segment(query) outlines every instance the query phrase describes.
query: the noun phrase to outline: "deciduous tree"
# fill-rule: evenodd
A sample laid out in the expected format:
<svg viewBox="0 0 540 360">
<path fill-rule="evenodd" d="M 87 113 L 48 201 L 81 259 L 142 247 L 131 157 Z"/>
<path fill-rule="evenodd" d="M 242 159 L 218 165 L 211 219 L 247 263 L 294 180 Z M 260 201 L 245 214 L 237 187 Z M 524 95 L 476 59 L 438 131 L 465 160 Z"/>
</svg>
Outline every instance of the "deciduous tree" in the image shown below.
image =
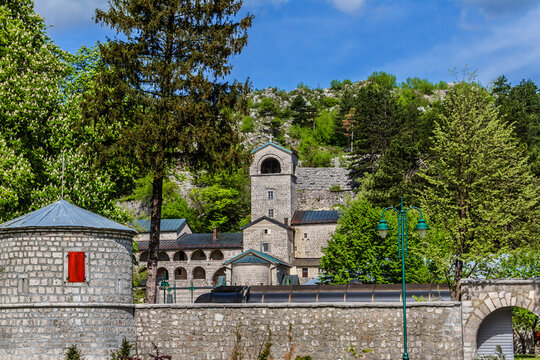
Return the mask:
<svg viewBox="0 0 540 360">
<path fill-rule="evenodd" d="M 393 229 L 384 240 L 378 235 L 375 228 L 381 215 L 381 210 L 373 207 L 365 198 L 358 198 L 348 202 L 338 222 L 338 226 L 327 247 L 323 249 L 324 255 L 321 260 L 321 267 L 324 272 L 323 278 L 327 281 L 334 283 L 347 283 L 353 279 L 358 279 L 365 283 L 400 283 L 402 277 L 397 230 L 397 218 L 387 213 L 387 219 Z M 415 221 L 410 221 L 411 229 L 408 244 L 409 249 L 406 261 L 406 280 L 412 283 L 429 282 L 433 280 L 427 263 L 423 257 L 423 253 L 419 239 L 412 231 Z"/>
<path fill-rule="evenodd" d="M 440 236 L 432 245 L 431 258 L 436 260 L 451 288 L 456 299 L 460 298 L 459 280 L 475 274 L 490 254 L 504 252 L 513 248 L 539 245 L 538 220 L 538 182 L 531 173 L 523 152 L 513 136 L 511 127 L 504 124 L 499 118 L 497 110 L 489 93 L 478 85 L 469 83 L 458 83 L 450 90 L 444 100 L 442 112 L 435 124 L 433 139 L 433 158 L 421 176 L 425 183 L 421 193 L 422 208 L 441 229 Z"/>
</svg>

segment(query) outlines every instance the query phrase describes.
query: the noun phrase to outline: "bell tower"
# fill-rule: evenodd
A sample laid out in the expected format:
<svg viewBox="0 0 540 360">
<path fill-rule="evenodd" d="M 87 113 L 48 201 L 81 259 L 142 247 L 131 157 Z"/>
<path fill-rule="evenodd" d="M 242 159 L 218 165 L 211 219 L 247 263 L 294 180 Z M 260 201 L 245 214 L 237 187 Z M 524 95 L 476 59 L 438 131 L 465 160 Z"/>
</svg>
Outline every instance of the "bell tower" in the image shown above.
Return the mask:
<svg viewBox="0 0 540 360">
<path fill-rule="evenodd" d="M 296 151 L 286 149 L 276 144 L 270 142 L 252 151 L 253 161 L 250 167 L 251 187 L 251 220 L 254 221 L 262 216 L 266 216 L 274 219 L 282 223 L 289 222 L 292 218 L 297 207 L 297 196 L 296 192 L 298 157 Z"/>
</svg>

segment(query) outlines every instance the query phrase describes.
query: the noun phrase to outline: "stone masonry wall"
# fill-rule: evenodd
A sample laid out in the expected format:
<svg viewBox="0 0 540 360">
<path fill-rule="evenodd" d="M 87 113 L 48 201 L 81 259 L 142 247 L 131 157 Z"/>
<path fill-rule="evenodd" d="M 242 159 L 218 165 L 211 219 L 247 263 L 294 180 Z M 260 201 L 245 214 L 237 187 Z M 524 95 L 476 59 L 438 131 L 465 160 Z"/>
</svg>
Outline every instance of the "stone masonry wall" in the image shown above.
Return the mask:
<svg viewBox="0 0 540 360">
<path fill-rule="evenodd" d="M 297 194 L 298 210 L 326 210 L 331 209 L 337 205 L 345 203 L 348 196 L 352 197 L 354 196 L 348 170 L 343 168 L 306 168 L 300 167 L 296 170 L 298 175 L 297 182 Z"/>
<path fill-rule="evenodd" d="M 86 360 L 108 360 L 111 351 L 116 351 L 120 347 L 123 337 L 134 344 L 135 340 L 135 327 L 133 311 L 133 305 L 115 304 L 98 305 L 78 304 L 40 305 L 36 305 L 24 307 L 16 305 L 0 305 L 0 360 L 62 360 L 69 345 L 76 344 Z"/>
<path fill-rule="evenodd" d="M 246 251 L 250 249 L 262 251 L 261 244 L 266 243 L 270 244 L 269 254 L 285 262 L 291 262 L 293 253 L 292 242 L 292 231 L 266 220 L 262 220 L 257 223 L 252 225 L 249 227 L 244 229 L 243 240 L 243 250 Z"/>
<path fill-rule="evenodd" d="M 301 225 L 295 225 L 295 239 L 294 243 L 295 249 L 295 258 L 319 258 L 323 256 L 322 249 L 328 245 L 328 240 L 330 239 L 336 228 L 337 224 L 305 224 Z"/>
<path fill-rule="evenodd" d="M 14 304 L 55 302 L 116 303 L 131 303 L 132 233 L 103 232 L 88 230 L 26 230 L 0 233 L 0 300 L 0 304 Z M 67 282 L 67 254 L 71 251 L 86 252 L 86 282 L 74 283 Z"/>
<path fill-rule="evenodd" d="M 177 305 L 136 305 L 135 318 L 136 322 L 138 356 L 145 356 L 152 351 L 152 341 L 156 344 L 163 354 L 171 355 L 173 360 L 186 359 L 230 359 L 239 333 L 241 337 L 238 347 L 246 359 L 254 359 L 271 331 L 272 352 L 275 359 L 282 359 L 294 345 L 295 355 L 311 355 L 314 360 L 353 359 L 349 349 L 353 348 L 367 360 L 399 359 L 403 353 L 402 334 L 402 309 L 399 303 L 374 304 L 207 304 Z M 462 359 L 460 306 L 458 302 L 434 302 L 412 303 L 407 309 L 409 354 L 411 359 L 423 360 Z"/>
</svg>

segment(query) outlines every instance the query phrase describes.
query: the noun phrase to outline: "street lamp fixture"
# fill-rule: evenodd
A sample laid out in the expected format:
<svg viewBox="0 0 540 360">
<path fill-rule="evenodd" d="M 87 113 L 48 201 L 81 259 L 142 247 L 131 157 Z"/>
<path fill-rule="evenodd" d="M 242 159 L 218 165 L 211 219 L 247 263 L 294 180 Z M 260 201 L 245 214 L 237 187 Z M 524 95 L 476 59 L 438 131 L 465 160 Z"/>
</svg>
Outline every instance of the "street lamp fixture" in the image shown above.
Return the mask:
<svg viewBox="0 0 540 360">
<path fill-rule="evenodd" d="M 385 212 L 388 210 L 394 210 L 398 217 L 398 228 L 399 250 L 402 262 L 402 291 L 403 313 L 403 326 L 404 346 L 404 350 L 402 358 L 404 360 L 409 360 L 409 356 L 407 350 L 407 339 L 406 316 L 406 292 L 405 285 L 406 281 L 405 276 L 405 259 L 407 256 L 407 215 L 410 210 L 414 209 L 420 212 L 420 220 L 415 228 L 418 232 L 420 238 L 424 238 L 426 235 L 428 230 L 430 229 L 423 218 L 422 212 L 419 208 L 412 206 L 405 210 L 403 208 L 403 196 L 401 199 L 401 206 L 399 210 L 394 207 L 388 207 L 383 210 L 381 218 L 377 227 L 377 229 L 381 238 L 385 238 L 391 229 L 384 217 Z"/>
</svg>

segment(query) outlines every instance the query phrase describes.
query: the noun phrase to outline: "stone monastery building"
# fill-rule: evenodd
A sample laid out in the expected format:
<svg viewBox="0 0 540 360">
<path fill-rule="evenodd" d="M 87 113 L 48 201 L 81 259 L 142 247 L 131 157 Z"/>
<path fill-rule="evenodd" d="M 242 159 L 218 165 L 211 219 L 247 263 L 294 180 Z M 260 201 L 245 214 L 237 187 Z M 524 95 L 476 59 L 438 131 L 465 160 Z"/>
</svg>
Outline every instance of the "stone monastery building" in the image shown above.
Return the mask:
<svg viewBox="0 0 540 360">
<path fill-rule="evenodd" d="M 211 286 L 216 284 L 219 277 L 225 274 L 227 285 L 279 285 L 286 275 L 298 275 L 301 284 L 318 276 L 322 248 L 326 246 L 336 227 L 339 214 L 334 208 L 337 204 L 343 204 L 347 195 L 352 195 L 347 170 L 340 168 L 303 168 L 298 166 L 298 153 L 270 142 L 252 151 L 253 159 L 250 167 L 251 187 L 251 222 L 236 233 L 219 233 L 217 228 L 213 233 L 193 234 L 185 219 L 162 220 L 161 229 L 158 279 L 166 278 L 178 286 Z M 149 220 L 141 220 L 138 225 L 147 231 L 138 235 L 141 262 L 145 262 L 148 255 Z"/>
</svg>

